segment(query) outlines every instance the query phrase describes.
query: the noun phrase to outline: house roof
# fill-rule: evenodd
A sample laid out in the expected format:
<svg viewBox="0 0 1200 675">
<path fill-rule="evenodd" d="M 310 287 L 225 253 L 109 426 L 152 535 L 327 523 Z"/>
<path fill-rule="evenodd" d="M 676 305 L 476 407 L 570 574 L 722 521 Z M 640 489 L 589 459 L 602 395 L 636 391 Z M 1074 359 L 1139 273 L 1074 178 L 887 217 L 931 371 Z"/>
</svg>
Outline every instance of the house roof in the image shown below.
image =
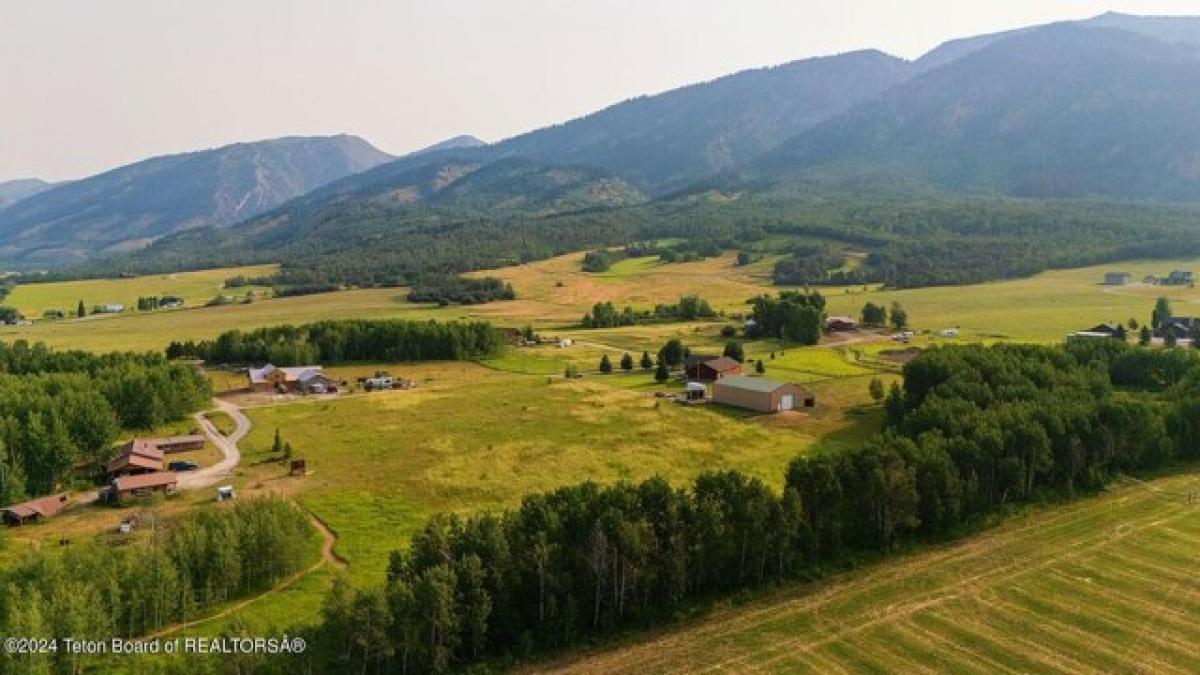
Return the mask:
<svg viewBox="0 0 1200 675">
<path fill-rule="evenodd" d="M 739 376 L 730 376 L 722 379 L 717 382 L 715 386 L 726 387 L 730 387 L 743 390 L 767 393 L 773 392 L 790 384 L 759 377 Z"/>
<path fill-rule="evenodd" d="M 847 323 L 853 324 L 855 321 L 853 317 L 844 315 L 840 315 L 838 316 L 831 316 L 827 317 L 826 322 L 827 324 L 836 322 Z"/>
<path fill-rule="evenodd" d="M 266 383 L 269 375 L 275 371 L 279 371 L 284 374 L 285 382 L 304 382 L 316 376 L 321 374 L 322 366 L 316 366 L 278 367 L 268 364 L 260 368 L 248 368 L 248 374 L 252 383 Z"/>
<path fill-rule="evenodd" d="M 161 469 L 164 453 L 151 439 L 134 439 L 123 445 L 121 454 L 106 464 L 106 470 L 111 473 L 127 466 L 133 466 L 153 470 Z"/>
<path fill-rule="evenodd" d="M 119 491 L 123 491 L 178 484 L 178 476 L 173 472 L 158 472 L 131 476 L 125 476 L 114 479 L 113 486 Z"/>
<path fill-rule="evenodd" d="M 742 364 L 729 357 L 724 356 L 706 361 L 702 364 L 717 372 L 725 372 L 740 369 Z"/>
<path fill-rule="evenodd" d="M 701 364 L 720 358 L 719 356 L 711 354 L 707 355 L 697 354 L 689 354 L 685 360 L 685 366 L 689 368 Z"/>
<path fill-rule="evenodd" d="M 66 495 L 64 493 L 44 497 L 15 504 L 4 507 L 2 510 L 22 519 L 34 516 L 51 517 L 60 511 L 66 500 Z"/>
</svg>

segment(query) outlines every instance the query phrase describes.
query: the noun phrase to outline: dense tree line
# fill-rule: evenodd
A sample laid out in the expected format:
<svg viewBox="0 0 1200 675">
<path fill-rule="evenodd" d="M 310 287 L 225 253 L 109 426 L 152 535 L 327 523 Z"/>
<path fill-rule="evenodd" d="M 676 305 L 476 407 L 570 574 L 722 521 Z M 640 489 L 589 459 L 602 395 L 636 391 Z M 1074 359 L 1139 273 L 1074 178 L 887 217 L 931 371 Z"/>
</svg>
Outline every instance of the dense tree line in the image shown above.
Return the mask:
<svg viewBox="0 0 1200 675">
<path fill-rule="evenodd" d="M 424 278 L 413 286 L 407 296 L 410 302 L 434 302 L 440 305 L 458 304 L 471 305 L 503 300 L 513 300 L 517 296 L 511 285 L 493 277 L 475 278 L 456 276 L 436 276 Z"/>
<path fill-rule="evenodd" d="M 7 504 L 27 496 L 49 494 L 67 479 L 77 464 L 100 463 L 110 458 L 112 447 L 122 430 L 150 429 L 181 418 L 205 405 L 211 394 L 207 381 L 194 369 L 184 364 L 171 364 L 159 355 L 122 353 L 98 355 L 80 351 L 55 352 L 39 343 L 32 346 L 21 340 L 12 344 L 0 343 L 0 503 Z"/>
<path fill-rule="evenodd" d="M 168 358 L 197 358 L 208 362 L 228 364 L 254 364 L 271 363 L 277 366 L 285 366 L 362 361 L 470 360 L 494 354 L 506 341 L 502 333 L 487 322 L 445 323 L 400 320 L 339 320 L 300 325 L 283 325 L 247 331 L 233 330 L 222 333 L 215 340 L 172 342 L 165 351 Z"/>
<path fill-rule="evenodd" d="M 768 337 L 801 344 L 813 345 L 818 343 L 823 332 L 825 317 L 825 298 L 818 292 L 783 291 L 776 297 L 761 295 L 747 301 L 752 307 L 751 318 L 753 323 L 747 326 L 747 332 L 750 337 Z"/>
<path fill-rule="evenodd" d="M 116 547 L 98 541 L 75 544 L 61 552 L 34 553 L 0 571 L 0 632 L 9 637 L 93 639 L 108 642 L 115 636 L 140 636 L 195 617 L 218 605 L 268 589 L 278 581 L 304 568 L 311 561 L 315 534 L 305 515 L 291 503 L 275 497 L 235 503 L 231 508 L 207 509 L 173 522 L 142 521 L 142 528 L 162 530 L 130 545 Z M 35 655 L 0 653 L 0 673 L 80 672 L 99 665 L 98 658 L 69 653 L 62 647 L 56 653 Z"/>
<path fill-rule="evenodd" d="M 671 486 L 661 478 L 604 487 L 586 483 L 526 497 L 518 509 L 495 514 L 435 517 L 392 559 L 383 587 L 356 591 L 340 583 L 326 599 L 320 649 L 310 657 L 326 667 L 407 672 L 441 671 L 485 658 L 507 659 L 571 645 L 615 630 L 667 621 L 691 603 L 784 579 L 810 577 L 866 557 L 889 553 L 901 537 L 943 537 L 1014 502 L 1099 488 L 1115 472 L 1153 469 L 1200 452 L 1200 368 L 1192 367 L 1161 400 L 1147 400 L 1114 390 L 1105 366 L 1110 356 L 1140 351 L 1137 347 L 1089 349 L 1005 345 L 934 348 L 905 365 L 904 387 L 895 387 L 886 401 L 887 425 L 881 434 L 851 451 L 800 455 L 788 465 L 781 494 L 757 480 L 733 471 L 703 473 L 687 488 Z M 1175 359 L 1161 351 L 1148 358 Z"/>
<path fill-rule="evenodd" d="M 635 310 L 629 305 L 619 312 L 611 301 L 596 303 L 591 311 L 583 316 L 580 325 L 585 328 L 606 328 L 633 325 L 658 321 L 693 321 L 697 319 L 717 317 L 717 313 L 706 300 L 696 295 L 686 295 L 674 304 L 659 304 L 652 310 Z"/>
</svg>

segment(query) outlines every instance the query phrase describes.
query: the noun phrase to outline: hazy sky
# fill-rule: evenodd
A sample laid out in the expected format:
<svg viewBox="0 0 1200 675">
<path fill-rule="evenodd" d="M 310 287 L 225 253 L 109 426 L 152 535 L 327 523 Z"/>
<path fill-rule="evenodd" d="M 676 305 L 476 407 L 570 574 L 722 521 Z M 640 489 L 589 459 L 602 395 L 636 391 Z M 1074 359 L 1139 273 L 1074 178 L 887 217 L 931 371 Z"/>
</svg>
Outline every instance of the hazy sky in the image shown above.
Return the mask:
<svg viewBox="0 0 1200 675">
<path fill-rule="evenodd" d="M 1147 14 L 1200 14 L 1197 1 L 985 0 L 331 0 L 0 0 L 0 180 L 33 176 L 56 180 L 83 176 L 149 156 L 291 134 L 355 133 L 390 153 L 406 152 L 464 132 L 490 141 L 583 114 L 634 95 L 652 93 L 746 68 L 871 47 L 911 59 L 947 39 L 1048 21 L 1091 16 L 1108 10 Z"/>
</svg>

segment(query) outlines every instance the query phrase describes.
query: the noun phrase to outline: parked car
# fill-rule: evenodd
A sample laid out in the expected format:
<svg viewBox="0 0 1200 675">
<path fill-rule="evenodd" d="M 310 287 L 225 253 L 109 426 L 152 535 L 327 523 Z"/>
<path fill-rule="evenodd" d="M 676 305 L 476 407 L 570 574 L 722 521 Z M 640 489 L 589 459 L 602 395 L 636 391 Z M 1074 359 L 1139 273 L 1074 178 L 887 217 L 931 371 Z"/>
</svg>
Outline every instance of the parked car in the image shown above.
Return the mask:
<svg viewBox="0 0 1200 675">
<path fill-rule="evenodd" d="M 195 462 L 188 460 L 177 460 L 169 463 L 168 466 L 169 470 L 179 472 L 193 471 L 199 468 Z"/>
</svg>

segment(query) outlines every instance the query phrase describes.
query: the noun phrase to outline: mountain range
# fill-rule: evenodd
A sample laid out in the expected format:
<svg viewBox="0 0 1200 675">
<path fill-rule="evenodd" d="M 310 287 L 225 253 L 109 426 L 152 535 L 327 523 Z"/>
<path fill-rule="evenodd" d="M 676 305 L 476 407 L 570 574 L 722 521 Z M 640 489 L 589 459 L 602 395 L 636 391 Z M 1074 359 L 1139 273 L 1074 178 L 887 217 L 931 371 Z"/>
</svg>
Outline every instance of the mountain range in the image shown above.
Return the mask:
<svg viewBox="0 0 1200 675">
<path fill-rule="evenodd" d="M 56 186 L 19 201 L 0 212 L 0 258 L 17 258 L 45 264 L 67 264 L 94 252 L 138 249 L 166 234 L 197 227 L 223 227 L 239 222 L 337 179 L 372 168 L 393 158 L 360 138 L 344 135 L 328 137 L 290 137 L 251 143 L 240 143 L 214 149 L 152 158 L 90 177 Z"/>
<path fill-rule="evenodd" d="M 22 200 L 36 195 L 52 188 L 55 184 L 37 179 L 21 179 L 12 181 L 0 182 L 0 211 Z"/>
<path fill-rule="evenodd" d="M 1200 50 L 1200 19 L 1106 14 L 1089 20 L 1030 27 L 950 41 L 911 62 L 872 49 L 752 70 L 658 94 L 630 99 L 583 117 L 488 144 L 466 135 L 393 159 L 357 138 L 287 139 L 154 159 L 52 189 L 0 210 L 0 258 L 32 260 L 73 259 L 93 251 L 131 249 L 162 239 L 160 246 L 179 252 L 172 233 L 200 228 L 212 232 L 185 240 L 303 244 L 305 238 L 342 236 L 369 219 L 378 237 L 379 222 L 423 217 L 441 222 L 521 214 L 531 217 L 625 207 L 646 202 L 667 204 L 715 189 L 723 194 L 778 193 L 793 184 L 833 184 L 869 192 L 901 185 L 931 192 L 1041 199 L 1108 199 L 1154 202 L 1200 202 Z M 282 151 L 288 142 L 307 148 Z"/>
</svg>

